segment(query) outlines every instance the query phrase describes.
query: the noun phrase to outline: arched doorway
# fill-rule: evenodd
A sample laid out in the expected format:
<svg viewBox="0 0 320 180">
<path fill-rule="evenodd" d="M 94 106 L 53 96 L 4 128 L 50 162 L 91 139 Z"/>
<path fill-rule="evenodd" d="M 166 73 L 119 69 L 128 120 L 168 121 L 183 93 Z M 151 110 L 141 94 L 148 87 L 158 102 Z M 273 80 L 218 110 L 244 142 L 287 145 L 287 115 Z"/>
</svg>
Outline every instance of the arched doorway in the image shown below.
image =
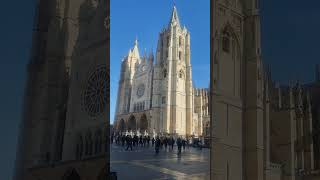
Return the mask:
<svg viewBox="0 0 320 180">
<path fill-rule="evenodd" d="M 134 116 L 132 115 L 131 115 L 128 121 L 128 130 L 131 131 L 129 130 L 135 131 L 136 129 L 136 120 Z"/>
<path fill-rule="evenodd" d="M 140 130 L 142 133 L 146 130 L 148 130 L 148 123 L 147 118 L 145 114 L 143 114 L 140 119 Z"/>
<path fill-rule="evenodd" d="M 125 124 L 124 119 L 121 119 L 119 123 L 119 130 L 120 132 L 124 132 L 125 130 Z"/>
<path fill-rule="evenodd" d="M 79 175 L 75 169 L 73 168 L 71 169 L 70 169 L 66 172 L 62 178 L 62 180 L 79 180 L 81 179 Z"/>
</svg>

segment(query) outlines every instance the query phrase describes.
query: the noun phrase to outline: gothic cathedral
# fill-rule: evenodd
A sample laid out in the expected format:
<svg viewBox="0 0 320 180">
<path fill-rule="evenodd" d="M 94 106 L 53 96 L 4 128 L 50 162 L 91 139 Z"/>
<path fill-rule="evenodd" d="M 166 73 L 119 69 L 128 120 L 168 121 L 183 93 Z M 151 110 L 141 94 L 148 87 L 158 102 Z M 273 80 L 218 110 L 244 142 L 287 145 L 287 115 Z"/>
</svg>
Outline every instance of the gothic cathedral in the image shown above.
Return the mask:
<svg viewBox="0 0 320 180">
<path fill-rule="evenodd" d="M 119 132 L 123 133 L 128 132 L 140 133 L 159 134 L 167 134 L 185 136 L 189 135 L 200 136 L 204 135 L 204 128 L 209 126 L 209 122 L 208 101 L 209 93 L 208 89 L 198 89 L 192 86 L 192 69 L 190 55 L 190 32 L 183 26 L 180 23 L 176 7 L 174 5 L 168 26 L 159 33 L 159 36 L 155 61 L 152 52 L 148 55 L 140 56 L 137 39 L 133 48 L 129 50 L 128 54 L 122 61 L 115 117 L 115 129 Z"/>
</svg>

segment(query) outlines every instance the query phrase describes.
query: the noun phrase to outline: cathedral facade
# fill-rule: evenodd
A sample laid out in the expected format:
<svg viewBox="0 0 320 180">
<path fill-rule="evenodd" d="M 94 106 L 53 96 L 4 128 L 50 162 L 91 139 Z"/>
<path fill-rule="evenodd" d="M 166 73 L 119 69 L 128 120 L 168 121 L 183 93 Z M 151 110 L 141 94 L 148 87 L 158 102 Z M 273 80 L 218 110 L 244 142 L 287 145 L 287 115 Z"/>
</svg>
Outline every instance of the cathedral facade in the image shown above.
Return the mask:
<svg viewBox="0 0 320 180">
<path fill-rule="evenodd" d="M 105 179 L 109 170 L 107 166 L 108 138 L 106 138 L 109 133 L 108 112 L 108 83 L 109 79 L 108 72 L 109 63 L 107 59 L 109 52 L 108 44 L 109 40 L 107 11 L 109 7 L 106 0 L 73 0 L 69 1 L 51 0 L 47 1 L 39 0 L 36 4 L 36 14 L 34 28 L 32 53 L 27 68 L 27 78 L 23 117 L 18 147 L 14 180 L 29 180 L 40 179 L 44 180 L 57 179 L 73 180 L 82 179 Z"/>
<path fill-rule="evenodd" d="M 208 105 L 209 93 L 208 89 L 198 89 L 193 86 L 192 79 L 192 68 L 190 56 L 190 32 L 183 26 L 180 23 L 176 7 L 174 7 L 172 13 L 170 21 L 167 27 L 160 32 L 157 46 L 156 57 L 152 54 L 140 56 L 137 39 L 133 48 L 129 50 L 128 55 L 122 60 L 115 116 L 115 130 L 122 132 L 136 132 L 158 134 L 173 134 L 185 136 L 187 135 L 202 136 L 203 132 L 205 126 L 209 126 L 209 112 Z"/>
</svg>

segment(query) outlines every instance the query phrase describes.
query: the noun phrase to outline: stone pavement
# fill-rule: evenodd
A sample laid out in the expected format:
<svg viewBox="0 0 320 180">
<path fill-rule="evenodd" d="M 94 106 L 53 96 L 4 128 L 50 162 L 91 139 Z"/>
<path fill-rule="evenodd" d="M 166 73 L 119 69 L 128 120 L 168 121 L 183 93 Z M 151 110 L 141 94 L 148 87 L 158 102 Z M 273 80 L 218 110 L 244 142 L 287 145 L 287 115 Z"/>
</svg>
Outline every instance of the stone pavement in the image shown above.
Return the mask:
<svg viewBox="0 0 320 180">
<path fill-rule="evenodd" d="M 167 151 L 163 148 L 158 155 L 155 154 L 154 147 L 133 147 L 133 151 L 126 151 L 124 147 L 113 144 L 110 147 L 111 171 L 117 172 L 117 176 L 119 180 L 132 180 L 130 179 L 139 180 L 141 179 L 146 180 L 169 180 L 173 179 L 184 180 L 196 180 L 209 179 L 209 163 L 210 159 L 209 154 L 209 149 L 203 148 L 202 150 L 195 148 L 191 147 L 184 150 L 182 148 L 182 152 L 180 156 L 177 155 L 177 147 L 175 146 L 173 150 L 168 148 Z"/>
</svg>

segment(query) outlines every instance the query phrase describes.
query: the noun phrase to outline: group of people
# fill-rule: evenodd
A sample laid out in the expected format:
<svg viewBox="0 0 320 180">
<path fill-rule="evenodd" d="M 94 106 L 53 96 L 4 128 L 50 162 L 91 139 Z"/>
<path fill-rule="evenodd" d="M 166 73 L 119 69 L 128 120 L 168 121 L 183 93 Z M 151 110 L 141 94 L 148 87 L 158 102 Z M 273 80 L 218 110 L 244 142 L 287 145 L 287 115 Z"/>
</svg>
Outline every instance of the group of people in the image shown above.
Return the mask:
<svg viewBox="0 0 320 180">
<path fill-rule="evenodd" d="M 136 135 L 133 136 L 129 135 L 111 135 L 111 142 L 109 143 L 113 144 L 114 142 L 118 145 L 122 145 L 123 146 L 128 145 L 126 146 L 130 145 L 132 150 L 132 146 L 139 146 L 143 147 L 151 145 L 150 144 L 150 140 L 151 140 L 150 136 L 144 136 L 140 135 L 140 137 Z"/>
<path fill-rule="evenodd" d="M 160 149 L 163 149 L 163 146 L 166 151 L 169 145 L 169 149 L 173 150 L 175 142 L 178 148 L 178 154 L 181 154 L 181 150 L 183 146 L 184 151 L 186 146 L 189 147 L 189 143 L 188 139 L 186 139 L 179 137 L 176 140 L 172 137 L 161 137 L 157 136 L 155 140 L 154 137 L 152 141 L 152 146 L 156 146 L 155 147 L 156 154 L 158 154 Z M 153 142 L 154 140 L 155 142 L 155 143 Z"/>
<path fill-rule="evenodd" d="M 186 146 L 189 148 L 190 142 L 191 144 L 190 139 L 186 138 L 177 137 L 179 138 L 177 138 L 165 136 L 160 136 L 152 137 L 152 139 L 149 135 L 145 136 L 140 135 L 140 136 L 136 135 L 130 136 L 132 135 L 123 135 L 117 134 L 119 135 L 111 135 L 110 143 L 113 144 L 114 142 L 118 145 L 125 147 L 126 146 L 125 150 L 133 150 L 133 147 L 150 147 L 150 141 L 153 148 L 154 146 L 156 154 L 158 154 L 160 149 L 165 149 L 165 150 L 169 149 L 173 150 L 174 148 L 175 143 L 178 149 L 178 154 L 181 154 L 181 149 L 185 150 Z"/>
</svg>

